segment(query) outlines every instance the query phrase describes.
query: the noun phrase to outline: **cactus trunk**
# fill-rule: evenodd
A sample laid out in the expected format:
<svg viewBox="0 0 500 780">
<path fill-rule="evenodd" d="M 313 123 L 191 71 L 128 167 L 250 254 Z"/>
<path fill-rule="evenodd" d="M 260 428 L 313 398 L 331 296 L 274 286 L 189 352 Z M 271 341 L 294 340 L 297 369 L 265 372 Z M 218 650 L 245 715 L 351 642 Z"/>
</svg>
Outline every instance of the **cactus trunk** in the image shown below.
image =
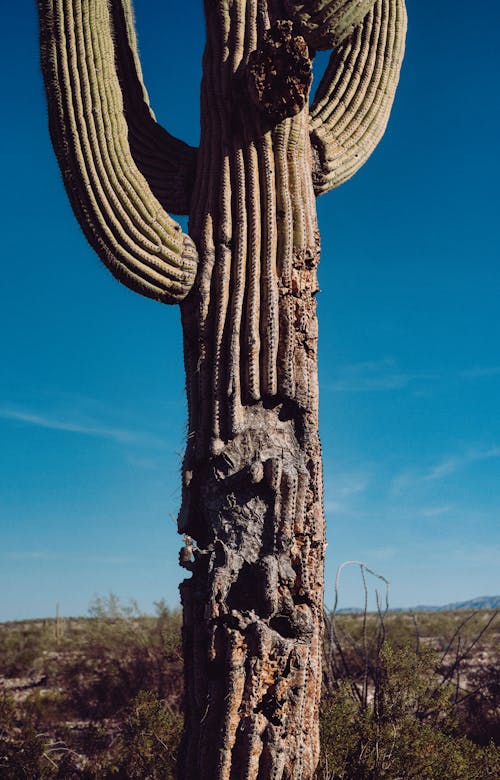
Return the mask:
<svg viewBox="0 0 500 780">
<path fill-rule="evenodd" d="M 190 475 L 185 497 L 191 507 L 185 518 L 187 530 L 196 535 L 198 543 L 191 566 L 194 574 L 180 585 L 184 612 L 183 638 L 185 671 L 186 716 L 181 778 L 212 780 L 226 778 L 312 778 L 318 757 L 318 708 L 321 683 L 320 654 L 321 650 L 323 530 L 319 489 L 320 457 L 318 438 L 313 430 L 296 434 L 304 419 L 302 414 L 290 415 L 280 402 L 270 409 L 259 403 L 247 417 L 244 429 L 217 455 L 200 459 Z"/>
<path fill-rule="evenodd" d="M 270 126 L 257 105 L 240 97 L 246 86 L 237 75 L 246 70 L 250 53 L 294 44 L 288 30 L 270 29 L 272 21 L 255 0 L 240 2 L 226 18 L 207 3 L 207 48 L 204 61 L 200 165 L 190 217 L 190 234 L 200 252 L 197 283 L 182 306 L 189 410 L 188 445 L 183 468 L 183 503 L 179 520 L 180 530 L 197 540 L 191 576 L 181 586 L 184 615 L 184 648 L 187 715 L 182 754 L 182 778 L 211 780 L 227 778 L 311 778 L 319 756 L 318 711 L 321 682 L 324 528 L 322 509 L 321 456 L 318 432 L 316 273 L 319 252 L 307 108 Z M 291 52 L 290 67 L 305 65 L 301 51 Z"/>
</svg>

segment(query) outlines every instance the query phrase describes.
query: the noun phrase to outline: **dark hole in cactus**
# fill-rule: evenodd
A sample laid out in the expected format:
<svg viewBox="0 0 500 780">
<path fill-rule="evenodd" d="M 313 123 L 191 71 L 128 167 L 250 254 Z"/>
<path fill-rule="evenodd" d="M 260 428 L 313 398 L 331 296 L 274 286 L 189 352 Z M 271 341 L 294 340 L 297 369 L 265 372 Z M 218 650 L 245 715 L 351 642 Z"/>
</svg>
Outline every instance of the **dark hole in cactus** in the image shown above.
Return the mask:
<svg viewBox="0 0 500 780">
<path fill-rule="evenodd" d="M 261 48 L 253 52 L 249 60 L 247 75 L 249 92 L 253 101 L 262 113 L 274 122 L 279 122 L 300 112 L 306 102 L 312 79 L 312 68 L 308 48 L 303 37 L 294 33 L 293 23 L 287 20 L 278 20 L 265 34 Z"/>
<path fill-rule="evenodd" d="M 274 630 L 278 632 L 282 637 L 287 638 L 295 638 L 298 633 L 296 629 L 293 625 L 289 617 L 285 615 L 277 615 L 269 621 L 269 626 Z"/>
</svg>

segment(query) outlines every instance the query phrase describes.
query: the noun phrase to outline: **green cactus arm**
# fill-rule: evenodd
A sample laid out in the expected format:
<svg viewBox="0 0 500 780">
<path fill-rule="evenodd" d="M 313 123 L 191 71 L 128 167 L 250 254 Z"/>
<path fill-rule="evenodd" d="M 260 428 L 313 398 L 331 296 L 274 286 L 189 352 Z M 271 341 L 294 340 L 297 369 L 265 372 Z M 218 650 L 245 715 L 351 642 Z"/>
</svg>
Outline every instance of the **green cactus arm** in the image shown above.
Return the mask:
<svg viewBox="0 0 500 780">
<path fill-rule="evenodd" d="M 185 298 L 193 284 L 197 266 L 197 252 L 192 240 L 166 212 L 151 190 L 132 153 L 124 107 L 126 103 L 117 67 L 119 31 L 114 24 L 114 14 L 110 12 L 122 0 L 38 0 L 40 23 L 41 59 L 48 100 L 50 133 L 67 192 L 75 214 L 87 238 L 102 260 L 119 281 L 145 296 L 167 303 L 177 303 Z"/>
<path fill-rule="evenodd" d="M 326 71 L 320 83 L 310 111 L 310 132 L 315 161 L 313 173 L 314 190 L 317 195 L 327 192 L 349 179 L 366 161 L 384 134 L 394 99 L 404 52 L 407 21 L 404 0 L 377 0 L 371 9 L 348 37 L 333 51 Z"/>
<path fill-rule="evenodd" d="M 296 23 L 309 46 L 317 50 L 329 49 L 339 46 L 356 28 L 375 4 L 375 0 L 312 0 L 308 2 L 301 0 L 284 0 L 286 9 L 290 16 Z"/>
<path fill-rule="evenodd" d="M 130 0 L 116 0 L 110 4 L 110 9 L 116 53 L 115 58 L 118 78 L 122 92 L 124 113 L 128 127 L 128 135 L 131 152 L 137 166 L 146 179 L 152 191 L 162 205 L 168 212 L 181 215 L 189 214 L 191 197 L 196 168 L 197 150 L 168 133 L 157 121 L 149 102 L 148 94 L 144 84 L 136 37 L 133 10 Z"/>
</svg>

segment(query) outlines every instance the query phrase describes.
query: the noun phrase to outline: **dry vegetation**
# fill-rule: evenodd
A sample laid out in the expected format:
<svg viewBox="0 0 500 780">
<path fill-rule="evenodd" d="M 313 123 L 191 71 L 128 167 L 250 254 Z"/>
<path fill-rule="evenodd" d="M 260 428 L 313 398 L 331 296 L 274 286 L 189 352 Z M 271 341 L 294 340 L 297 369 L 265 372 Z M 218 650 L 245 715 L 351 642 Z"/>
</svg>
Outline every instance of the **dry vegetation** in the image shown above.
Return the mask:
<svg viewBox="0 0 500 780">
<path fill-rule="evenodd" d="M 7 623 L 0 626 L 0 778 L 175 778 L 175 756 L 181 732 L 182 670 L 179 614 L 158 603 L 156 617 L 142 615 L 135 605 L 125 607 L 114 596 L 94 602 L 89 617 Z M 500 777 L 500 740 L 498 655 L 500 624 L 497 614 L 484 610 L 475 612 L 366 614 L 328 616 L 325 646 L 324 683 L 321 720 L 322 758 L 317 780 L 481 780 Z"/>
<path fill-rule="evenodd" d="M 464 780 L 482 780 L 500 777 L 500 677 L 498 658 L 500 620 L 496 611 L 473 611 L 375 614 L 330 616 L 327 621 L 321 727 L 322 733 L 322 751 L 321 780 Z"/>
</svg>

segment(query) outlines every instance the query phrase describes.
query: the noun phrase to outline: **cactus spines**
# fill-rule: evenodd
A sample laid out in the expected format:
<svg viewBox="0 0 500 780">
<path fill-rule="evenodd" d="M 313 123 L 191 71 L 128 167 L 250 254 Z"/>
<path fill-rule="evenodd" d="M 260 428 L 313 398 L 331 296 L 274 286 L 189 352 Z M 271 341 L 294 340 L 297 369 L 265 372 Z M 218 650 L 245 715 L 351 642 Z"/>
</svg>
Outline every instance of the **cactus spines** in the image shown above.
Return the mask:
<svg viewBox="0 0 500 780">
<path fill-rule="evenodd" d="M 331 49 L 337 47 L 358 27 L 374 4 L 376 0 L 312 0 L 308 2 L 293 0 L 284 0 L 285 8 L 297 25 L 309 45 L 316 49 Z"/>
<path fill-rule="evenodd" d="M 167 212 L 186 216 L 190 210 L 190 202 L 196 167 L 196 149 L 173 137 L 156 122 L 142 77 L 141 65 L 137 52 L 137 45 L 131 4 L 115 2 L 109 7 L 114 31 L 113 38 L 116 53 L 115 58 L 116 70 L 123 101 L 123 112 L 128 128 L 128 137 L 131 154 L 138 168 L 144 175 L 152 192 Z"/>
<path fill-rule="evenodd" d="M 313 176 L 315 192 L 321 194 L 341 184 L 352 176 L 367 160 L 385 132 L 398 82 L 403 56 L 407 22 L 404 0 L 376 0 L 368 14 L 346 39 L 333 52 L 311 108 L 311 139 L 317 158 L 317 166 Z"/>
<path fill-rule="evenodd" d="M 201 137 L 198 151 L 171 136 L 156 123 L 141 76 L 130 0 L 39 0 L 42 64 L 48 97 L 50 133 L 73 209 L 90 243 L 118 279 L 144 296 L 181 305 L 189 421 L 178 526 L 186 539 L 178 560 L 192 575 L 180 585 L 184 613 L 185 723 L 180 760 L 182 780 L 312 780 L 319 756 L 318 710 L 321 682 L 324 535 L 321 459 L 318 425 L 316 274 L 320 248 L 314 196 L 341 184 L 362 165 L 384 132 L 398 79 L 407 25 L 403 0 L 205 0 L 207 39 L 201 95 Z M 308 103 L 314 49 L 336 47 L 310 109 Z M 189 214 L 189 236 L 167 214 Z"/>
<path fill-rule="evenodd" d="M 117 13 L 112 14 L 107 3 L 100 0 L 40 0 L 42 62 L 49 103 L 49 118 L 52 139 L 73 209 L 88 240 L 114 275 L 127 286 L 146 296 L 168 303 L 180 302 L 193 286 L 197 265 L 197 252 L 193 242 L 166 213 L 134 161 L 128 137 L 128 126 L 125 119 L 123 83 L 130 84 L 130 62 L 123 68 L 129 72 L 129 78 L 120 82 L 117 64 L 120 51 L 113 42 L 124 38 L 125 28 L 116 27 Z M 138 119 L 140 138 L 148 135 L 145 124 Z"/>
</svg>

